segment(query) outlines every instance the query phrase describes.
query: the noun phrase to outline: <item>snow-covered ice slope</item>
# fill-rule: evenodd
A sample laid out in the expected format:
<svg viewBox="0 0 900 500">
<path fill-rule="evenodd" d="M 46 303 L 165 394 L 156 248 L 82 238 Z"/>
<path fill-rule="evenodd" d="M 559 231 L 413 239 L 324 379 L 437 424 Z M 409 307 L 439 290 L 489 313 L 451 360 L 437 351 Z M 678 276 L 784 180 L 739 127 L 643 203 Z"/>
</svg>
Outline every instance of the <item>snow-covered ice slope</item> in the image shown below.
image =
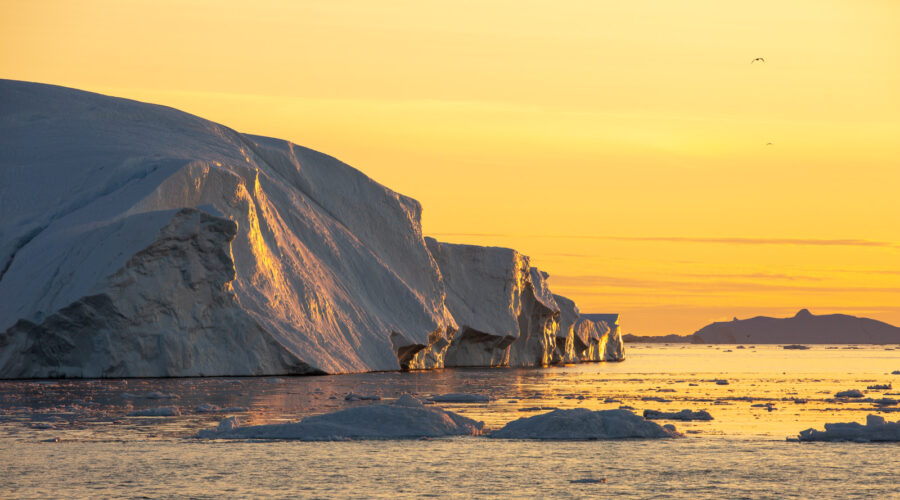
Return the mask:
<svg viewBox="0 0 900 500">
<path fill-rule="evenodd" d="M 438 268 L 426 248 L 421 232 L 419 203 L 390 190 L 334 158 L 280 140 L 246 135 L 174 109 L 54 86 L 5 80 L 0 85 L 0 333 L 0 378 L 236 375 L 357 372 L 437 365 L 456 326 L 444 303 L 444 289 Z"/>
</svg>

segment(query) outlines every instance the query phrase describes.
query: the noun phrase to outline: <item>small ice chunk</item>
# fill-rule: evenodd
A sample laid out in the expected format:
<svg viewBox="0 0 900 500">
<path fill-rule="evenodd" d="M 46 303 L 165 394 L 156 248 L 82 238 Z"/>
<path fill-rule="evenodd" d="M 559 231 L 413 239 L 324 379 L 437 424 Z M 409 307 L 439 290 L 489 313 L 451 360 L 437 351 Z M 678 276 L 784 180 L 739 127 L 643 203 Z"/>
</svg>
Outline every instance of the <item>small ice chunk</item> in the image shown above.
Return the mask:
<svg viewBox="0 0 900 500">
<path fill-rule="evenodd" d="M 643 413 L 643 418 L 650 420 L 677 420 L 688 421 L 699 420 L 706 421 L 713 420 L 713 417 L 705 410 L 693 411 L 689 409 L 685 409 L 678 412 L 665 412 L 647 409 Z"/>
<path fill-rule="evenodd" d="M 158 407 L 148 409 L 129 412 L 126 416 L 163 417 L 180 416 L 181 414 L 177 407 Z"/>
<path fill-rule="evenodd" d="M 354 401 L 367 400 L 376 401 L 381 400 L 381 397 L 376 395 L 360 395 L 352 392 L 347 395 L 343 398 L 347 401 Z"/>
<path fill-rule="evenodd" d="M 859 390 L 854 389 L 852 390 L 848 390 L 837 392 L 835 395 L 836 398 L 861 398 L 865 395 Z"/>
<path fill-rule="evenodd" d="M 215 405 L 207 403 L 203 403 L 195 408 L 195 413 L 222 413 L 243 412 L 250 411 L 244 407 L 233 407 L 221 408 Z"/>
<path fill-rule="evenodd" d="M 159 391 L 154 391 L 143 395 L 144 398 L 149 399 L 178 399 L 178 396 L 176 394 L 157 392 Z"/>
<path fill-rule="evenodd" d="M 416 407 L 422 407 L 423 405 L 422 401 L 409 394 L 402 394 L 397 400 L 394 404 L 399 406 Z"/>
<path fill-rule="evenodd" d="M 208 403 L 202 403 L 195 408 L 195 412 L 200 413 L 208 413 L 217 412 L 221 410 L 216 406 Z"/>
<path fill-rule="evenodd" d="M 175 394 L 169 394 L 156 391 L 143 394 L 137 394 L 123 393 L 122 397 L 126 399 L 178 399 L 178 396 Z"/>
<path fill-rule="evenodd" d="M 239 427 L 239 419 L 235 416 L 231 416 L 221 421 L 218 426 L 216 432 L 220 433 L 224 433 L 229 432 Z"/>
<path fill-rule="evenodd" d="M 493 398 L 487 395 L 478 394 L 456 393 L 448 393 L 450 394 L 436 395 L 431 397 L 430 400 L 439 403 L 476 403 L 489 402 L 493 400 Z"/>
<path fill-rule="evenodd" d="M 889 383 L 887 384 L 878 384 L 867 386 L 868 391 L 869 390 L 891 390 L 893 386 Z"/>
<path fill-rule="evenodd" d="M 510 422 L 500 429 L 491 433 L 488 437 L 506 439 L 582 440 L 638 438 L 664 438 L 680 436 L 673 428 L 668 428 L 647 420 L 629 411 L 623 410 L 606 410 L 594 411 L 583 408 L 566 410 L 562 409 L 530 417 L 524 417 Z"/>
</svg>

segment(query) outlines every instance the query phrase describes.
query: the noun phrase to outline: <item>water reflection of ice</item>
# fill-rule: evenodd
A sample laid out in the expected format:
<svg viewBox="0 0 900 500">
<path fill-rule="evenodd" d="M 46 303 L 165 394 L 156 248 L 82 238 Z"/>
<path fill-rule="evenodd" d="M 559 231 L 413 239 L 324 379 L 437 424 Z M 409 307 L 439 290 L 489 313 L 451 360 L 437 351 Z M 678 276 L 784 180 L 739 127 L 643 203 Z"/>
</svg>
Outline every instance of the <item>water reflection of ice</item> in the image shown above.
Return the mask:
<svg viewBox="0 0 900 500">
<path fill-rule="evenodd" d="M 439 405 L 498 429 L 511 420 L 555 408 L 614 409 L 624 405 L 642 411 L 678 412 L 684 409 L 709 411 L 715 420 L 680 423 L 679 429 L 692 435 L 784 438 L 808 427 L 821 427 L 825 422 L 863 420 L 868 413 L 887 414 L 896 411 L 888 387 L 898 377 L 890 373 L 900 366 L 899 351 L 866 345 L 852 350 L 814 346 L 808 350 L 785 350 L 773 345 L 729 350 L 724 346 L 630 346 L 628 360 L 621 363 L 599 363 L 537 369 L 461 369 L 403 373 L 391 372 L 336 376 L 102 380 L 0 381 L 0 434 L 33 439 L 54 435 L 66 439 L 176 439 L 211 426 L 229 414 L 241 412 L 241 420 L 248 425 L 296 421 L 305 416 L 378 402 L 345 396 L 352 393 L 379 397 L 388 401 L 407 392 L 426 400 L 436 395 L 458 393 L 484 396 L 471 402 L 443 402 Z M 180 417 L 136 417 L 127 415 L 165 407 L 177 408 Z M 866 397 L 853 399 L 835 398 L 833 394 L 850 389 L 859 389 Z"/>
</svg>

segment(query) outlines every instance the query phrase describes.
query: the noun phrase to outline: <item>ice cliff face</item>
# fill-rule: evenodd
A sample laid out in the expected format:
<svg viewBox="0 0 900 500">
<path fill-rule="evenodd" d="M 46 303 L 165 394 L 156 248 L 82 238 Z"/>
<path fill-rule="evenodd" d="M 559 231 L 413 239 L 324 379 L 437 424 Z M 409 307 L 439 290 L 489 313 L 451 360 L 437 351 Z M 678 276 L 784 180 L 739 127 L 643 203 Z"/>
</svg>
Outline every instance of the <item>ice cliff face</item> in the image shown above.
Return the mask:
<svg viewBox="0 0 900 500">
<path fill-rule="evenodd" d="M 2 159 L 0 210 L 0 332 L 0 377 L 59 376 L 165 376 L 340 372 L 398 369 L 432 344 L 444 344 L 456 326 L 444 305 L 444 292 L 439 273 L 422 240 L 419 204 L 380 185 L 336 159 L 282 141 L 240 134 L 217 124 L 172 109 L 51 86 L 0 81 L 0 148 Z"/>
<path fill-rule="evenodd" d="M 560 311 L 548 289 L 543 274 L 530 266 L 528 258 L 511 249 L 442 243 L 427 237 L 426 243 L 442 274 L 447 292 L 445 303 L 460 327 L 445 355 L 445 366 L 541 366 L 556 361 L 556 333 Z"/>
<path fill-rule="evenodd" d="M 616 360 L 624 360 L 624 343 L 618 322 L 619 318 L 619 314 L 583 314 L 580 318 L 581 323 L 579 326 L 588 332 L 597 331 L 597 334 L 591 333 L 591 336 L 595 335 L 599 335 L 599 339 L 595 342 L 591 342 L 588 348 L 587 359 L 593 361 Z M 596 345 L 596 355 L 591 348 Z"/>
<path fill-rule="evenodd" d="M 584 357 L 569 350 L 576 350 L 577 322 L 568 312 L 573 334 L 559 332 L 560 307 L 546 285 L 546 275 L 529 266 L 528 258 L 510 250 L 429 243 L 427 248 L 421 230 L 421 208 L 416 201 L 388 189 L 332 157 L 279 140 L 243 134 L 174 109 L 53 86 L 0 79 L 0 378 L 237 375 L 335 373 L 456 366 L 531 366 Z"/>
<path fill-rule="evenodd" d="M 460 327 L 447 350 L 445 366 L 505 366 L 522 367 L 586 361 L 624 360 L 621 336 L 617 331 L 612 335 L 604 320 L 594 321 L 580 315 L 573 301 L 551 293 L 547 284 L 547 274 L 531 266 L 528 257 L 510 249 L 443 243 L 426 237 L 426 244 L 437 263 L 445 282 L 447 306 Z"/>
</svg>

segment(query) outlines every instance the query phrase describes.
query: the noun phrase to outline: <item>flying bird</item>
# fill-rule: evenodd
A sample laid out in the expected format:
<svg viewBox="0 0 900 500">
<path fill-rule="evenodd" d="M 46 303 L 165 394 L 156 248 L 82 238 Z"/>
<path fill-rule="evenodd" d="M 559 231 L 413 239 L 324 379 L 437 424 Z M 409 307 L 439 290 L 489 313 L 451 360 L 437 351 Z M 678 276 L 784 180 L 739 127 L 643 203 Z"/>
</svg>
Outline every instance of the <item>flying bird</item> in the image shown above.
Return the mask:
<svg viewBox="0 0 900 500">
<path fill-rule="evenodd" d="M 766 145 L 767 146 L 773 145 L 773 143 L 771 142 L 767 142 Z"/>
<path fill-rule="evenodd" d="M 751 60 L 751 64 L 758 61 L 763 62 L 763 63 L 766 62 L 764 58 L 760 57 L 758 57 Z"/>
</svg>

